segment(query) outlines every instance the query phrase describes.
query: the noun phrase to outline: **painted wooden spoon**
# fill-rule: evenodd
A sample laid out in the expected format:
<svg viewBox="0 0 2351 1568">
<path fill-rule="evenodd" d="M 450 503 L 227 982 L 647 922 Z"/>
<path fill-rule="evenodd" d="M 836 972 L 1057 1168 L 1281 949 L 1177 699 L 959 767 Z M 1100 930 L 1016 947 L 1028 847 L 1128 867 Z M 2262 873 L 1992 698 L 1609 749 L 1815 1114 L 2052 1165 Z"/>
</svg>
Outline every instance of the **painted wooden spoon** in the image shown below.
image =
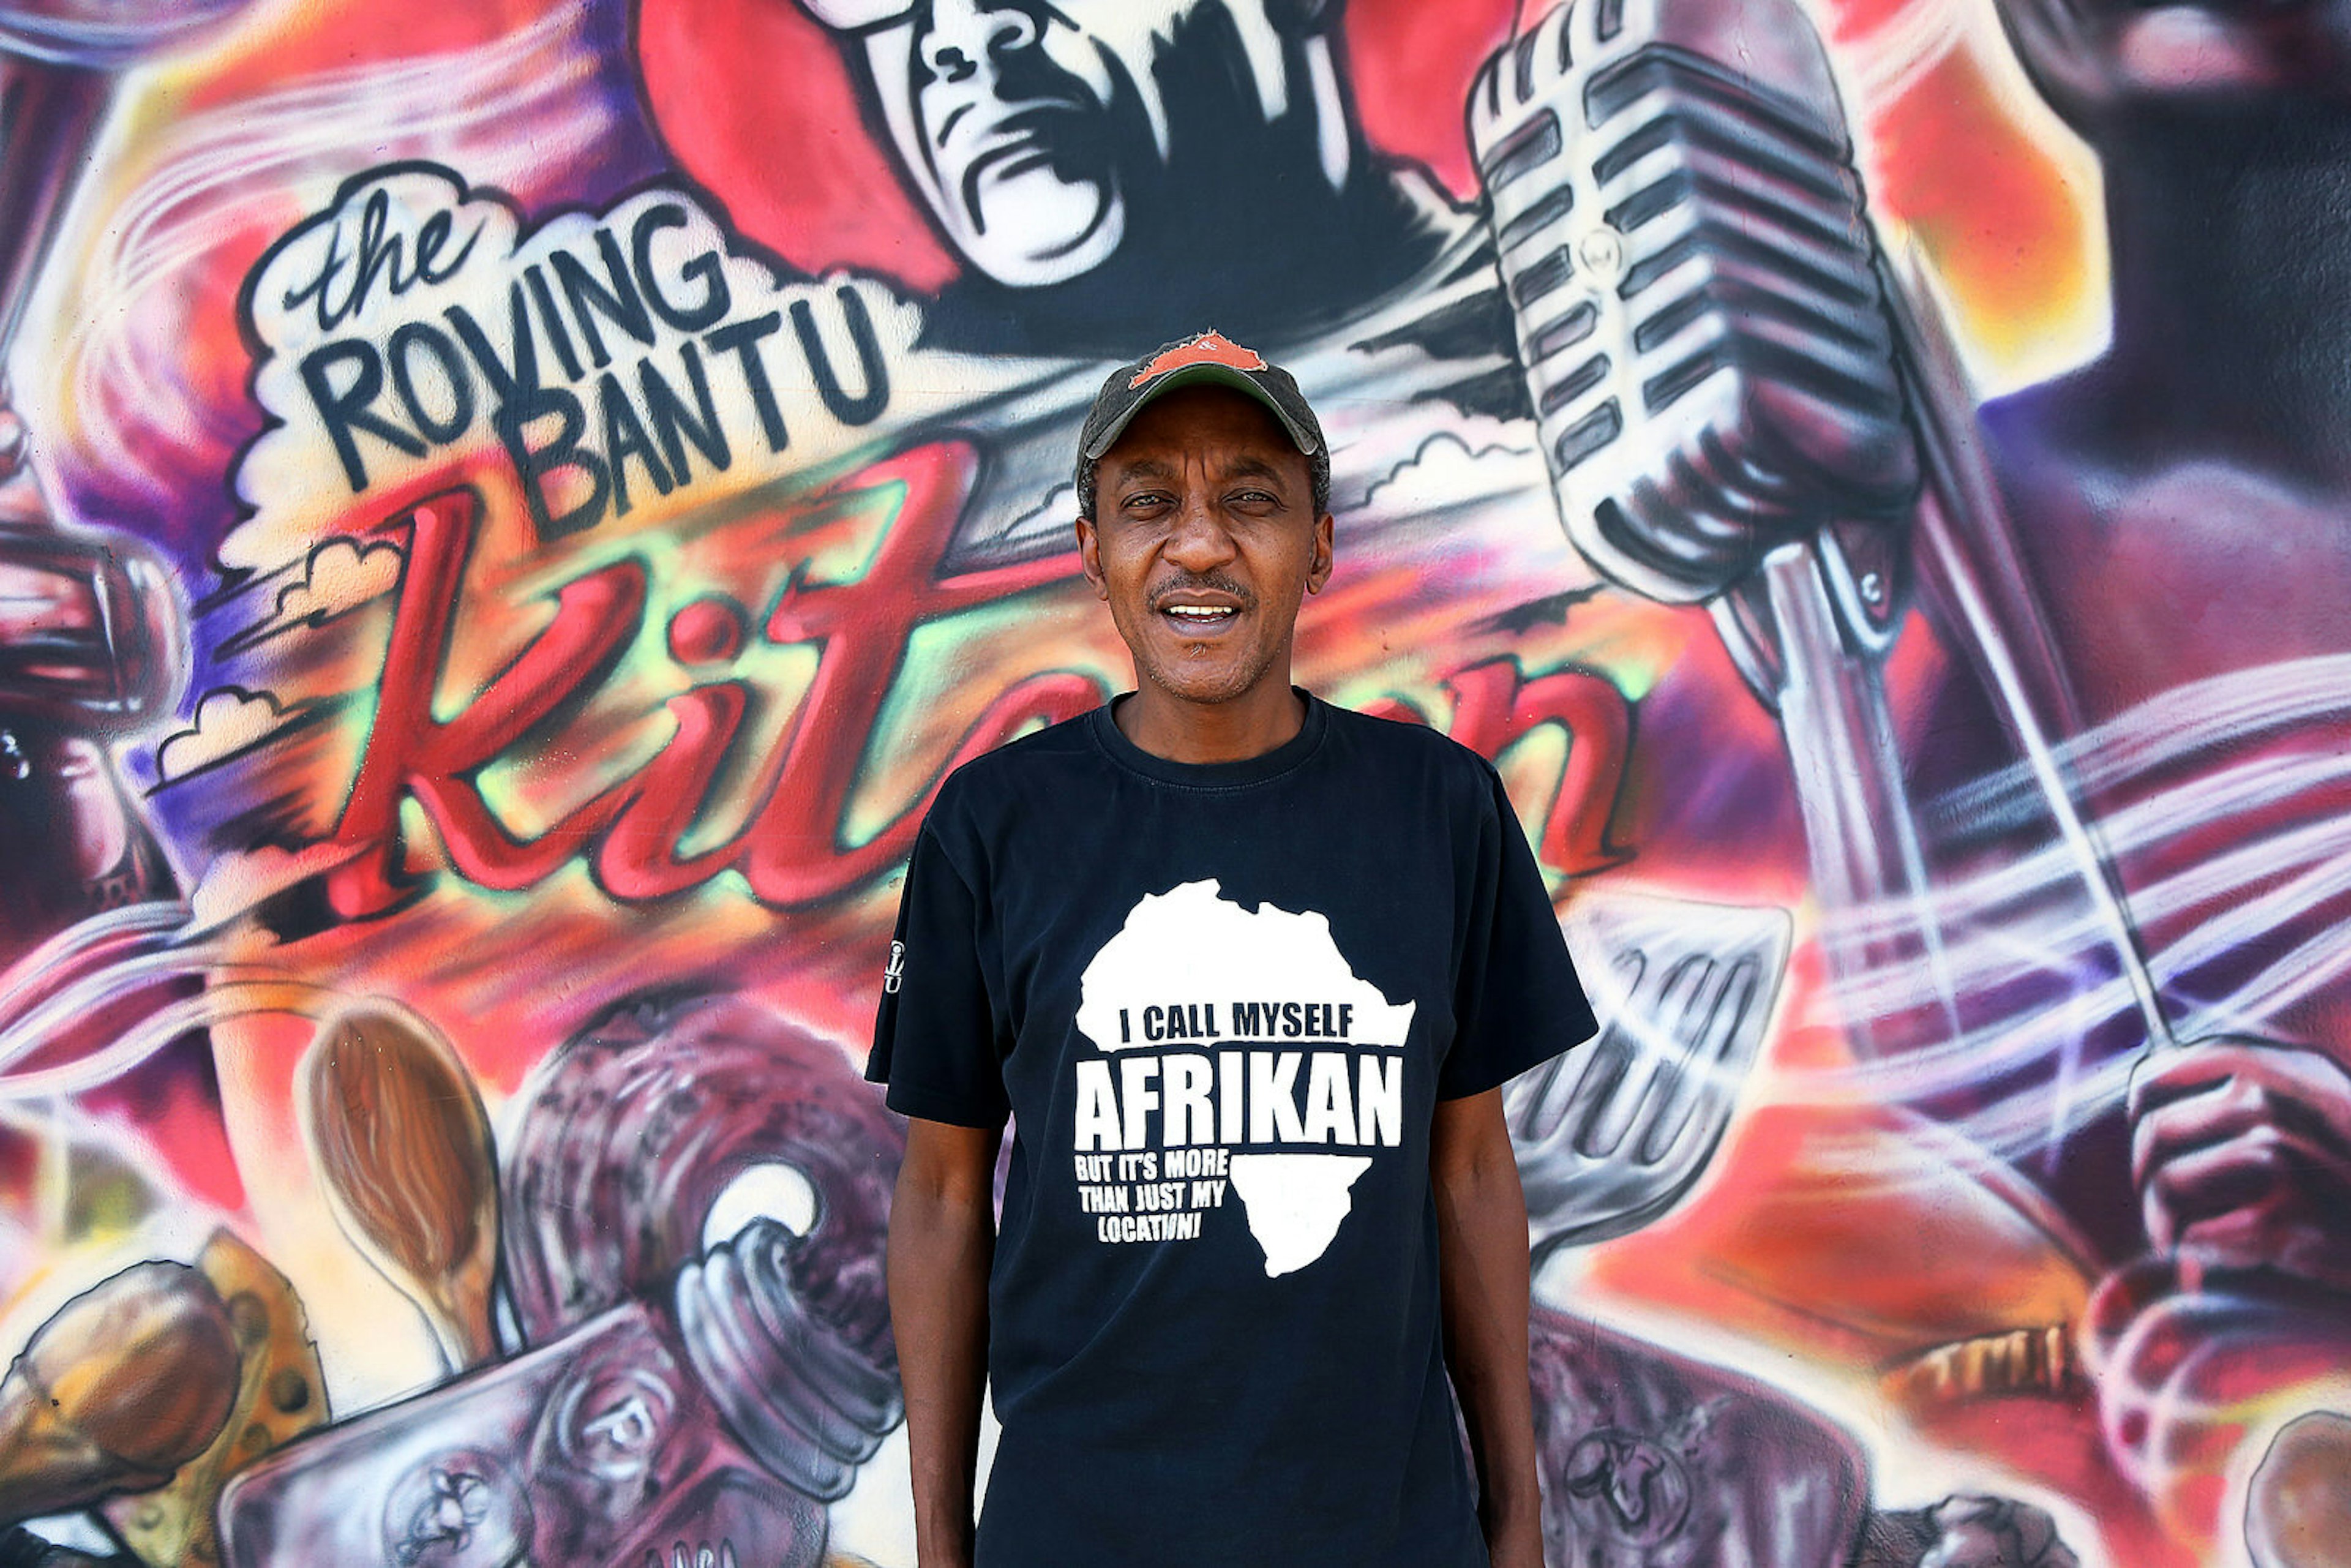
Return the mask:
<svg viewBox="0 0 2351 1568">
<path fill-rule="evenodd" d="M 496 1357 L 498 1348 L 491 1320 L 499 1226 L 496 1167 L 490 1125 L 474 1081 L 448 1044 L 423 1019 L 393 1005 L 376 1002 L 345 1012 L 325 1027 L 303 1060 L 299 1100 L 304 1134 L 336 1219 L 360 1252 L 420 1308 L 451 1371 L 460 1372 Z"/>
</svg>

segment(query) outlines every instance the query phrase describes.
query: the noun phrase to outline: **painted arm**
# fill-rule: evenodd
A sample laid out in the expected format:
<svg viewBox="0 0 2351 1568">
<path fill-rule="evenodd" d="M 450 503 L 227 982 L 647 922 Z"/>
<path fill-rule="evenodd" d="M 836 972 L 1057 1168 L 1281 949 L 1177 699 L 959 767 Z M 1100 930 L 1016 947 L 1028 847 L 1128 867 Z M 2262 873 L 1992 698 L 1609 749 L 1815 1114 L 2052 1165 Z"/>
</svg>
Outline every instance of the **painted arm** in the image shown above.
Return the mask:
<svg viewBox="0 0 2351 1568">
<path fill-rule="evenodd" d="M 965 1127 L 913 1119 L 893 1202 L 887 1249 L 889 1301 L 906 1408 L 919 1568 L 968 1568 L 973 1560 L 976 1470 L 987 1342 L 987 1287 L 994 1239 L 993 1176 L 1000 1130 Z"/>
<path fill-rule="evenodd" d="M 1530 1260 L 1523 1196 L 1498 1090 L 1437 1103 L 1432 1129 L 1431 1177 L 1439 1228 L 1439 1279 L 1446 1358 L 1466 1421 L 1479 1484 L 1480 1519 L 1493 1568 L 1543 1568 L 1541 1518 L 1529 1365 Z"/>
</svg>

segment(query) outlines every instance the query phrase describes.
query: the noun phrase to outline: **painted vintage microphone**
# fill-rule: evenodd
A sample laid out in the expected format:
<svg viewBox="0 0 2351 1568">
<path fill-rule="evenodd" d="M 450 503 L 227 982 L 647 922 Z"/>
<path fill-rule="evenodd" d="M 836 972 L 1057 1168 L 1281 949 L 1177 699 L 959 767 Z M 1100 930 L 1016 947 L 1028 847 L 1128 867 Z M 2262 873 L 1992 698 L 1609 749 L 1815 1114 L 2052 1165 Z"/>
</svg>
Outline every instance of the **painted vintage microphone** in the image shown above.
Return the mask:
<svg viewBox="0 0 2351 1568">
<path fill-rule="evenodd" d="M 2169 1035 L 2112 872 L 2048 740 L 2057 683 L 2044 637 L 1962 534 L 2007 539 L 1955 361 L 1932 314 L 1894 282 L 1865 212 L 1852 137 L 1823 46 L 1795 0 L 1570 0 L 1497 54 L 1473 88 L 1468 121 L 1542 446 L 1570 538 L 1603 575 L 1651 599 L 1708 605 L 1742 675 L 1778 716 L 1791 758 L 1832 968 L 1844 977 L 1915 962 L 1929 973 L 1939 1019 L 1909 1020 L 1898 1032 L 1957 1038 L 1961 1025 L 1886 695 L 1884 666 L 1909 603 L 1914 531 L 1938 591 L 2034 774 L 2156 1039 Z M 1871 1052 L 1891 1043 L 1856 1018 L 1855 1046 Z"/>
</svg>

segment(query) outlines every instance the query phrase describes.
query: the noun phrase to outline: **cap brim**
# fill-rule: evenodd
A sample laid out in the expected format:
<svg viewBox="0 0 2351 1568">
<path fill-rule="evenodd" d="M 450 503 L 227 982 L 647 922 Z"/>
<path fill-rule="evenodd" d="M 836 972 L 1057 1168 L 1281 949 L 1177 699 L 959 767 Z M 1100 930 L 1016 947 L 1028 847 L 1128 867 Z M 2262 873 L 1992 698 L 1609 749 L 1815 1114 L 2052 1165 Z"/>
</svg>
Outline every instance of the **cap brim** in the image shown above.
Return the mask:
<svg viewBox="0 0 2351 1568">
<path fill-rule="evenodd" d="M 1207 384 L 1224 386 L 1246 394 L 1271 413 L 1301 453 L 1311 455 L 1318 451 L 1318 444 L 1312 433 L 1301 427 L 1257 382 L 1242 371 L 1223 364 L 1203 363 L 1186 366 L 1161 375 L 1098 434 L 1084 451 L 1088 460 L 1100 460 L 1136 415 L 1164 394 L 1186 386 Z"/>
</svg>

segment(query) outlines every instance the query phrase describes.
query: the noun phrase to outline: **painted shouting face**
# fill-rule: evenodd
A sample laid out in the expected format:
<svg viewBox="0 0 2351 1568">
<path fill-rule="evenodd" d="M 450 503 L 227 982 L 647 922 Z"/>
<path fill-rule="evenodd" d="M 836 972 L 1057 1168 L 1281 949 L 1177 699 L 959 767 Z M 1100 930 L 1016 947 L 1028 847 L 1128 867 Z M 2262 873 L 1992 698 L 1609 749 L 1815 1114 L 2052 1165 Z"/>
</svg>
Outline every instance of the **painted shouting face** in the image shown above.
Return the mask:
<svg viewBox="0 0 2351 1568">
<path fill-rule="evenodd" d="M 1217 706 L 1288 688 L 1296 620 L 1305 595 L 1321 591 L 1332 569 L 1332 517 L 1314 513 L 1309 461 L 1265 408 L 1243 393 L 1213 385 L 1169 391 L 1142 410 L 1100 461 L 1093 517 L 1079 519 L 1077 532 L 1084 570 L 1133 655 L 1139 690 L 1154 701 Z"/>
<path fill-rule="evenodd" d="M 1165 171 L 1179 131 L 1172 126 L 1167 83 L 1238 82 L 1267 122 L 1290 107 L 1290 38 L 1328 6 L 1297 2 L 1268 0 L 919 0 L 911 7 L 881 0 L 802 0 L 820 18 L 836 26 L 859 26 L 875 92 L 908 175 L 964 259 L 1000 284 L 1024 288 L 1069 280 L 1101 266 L 1127 236 L 1130 216 Z M 1193 126 L 1192 134 L 1215 136 L 1227 128 Z"/>
</svg>

